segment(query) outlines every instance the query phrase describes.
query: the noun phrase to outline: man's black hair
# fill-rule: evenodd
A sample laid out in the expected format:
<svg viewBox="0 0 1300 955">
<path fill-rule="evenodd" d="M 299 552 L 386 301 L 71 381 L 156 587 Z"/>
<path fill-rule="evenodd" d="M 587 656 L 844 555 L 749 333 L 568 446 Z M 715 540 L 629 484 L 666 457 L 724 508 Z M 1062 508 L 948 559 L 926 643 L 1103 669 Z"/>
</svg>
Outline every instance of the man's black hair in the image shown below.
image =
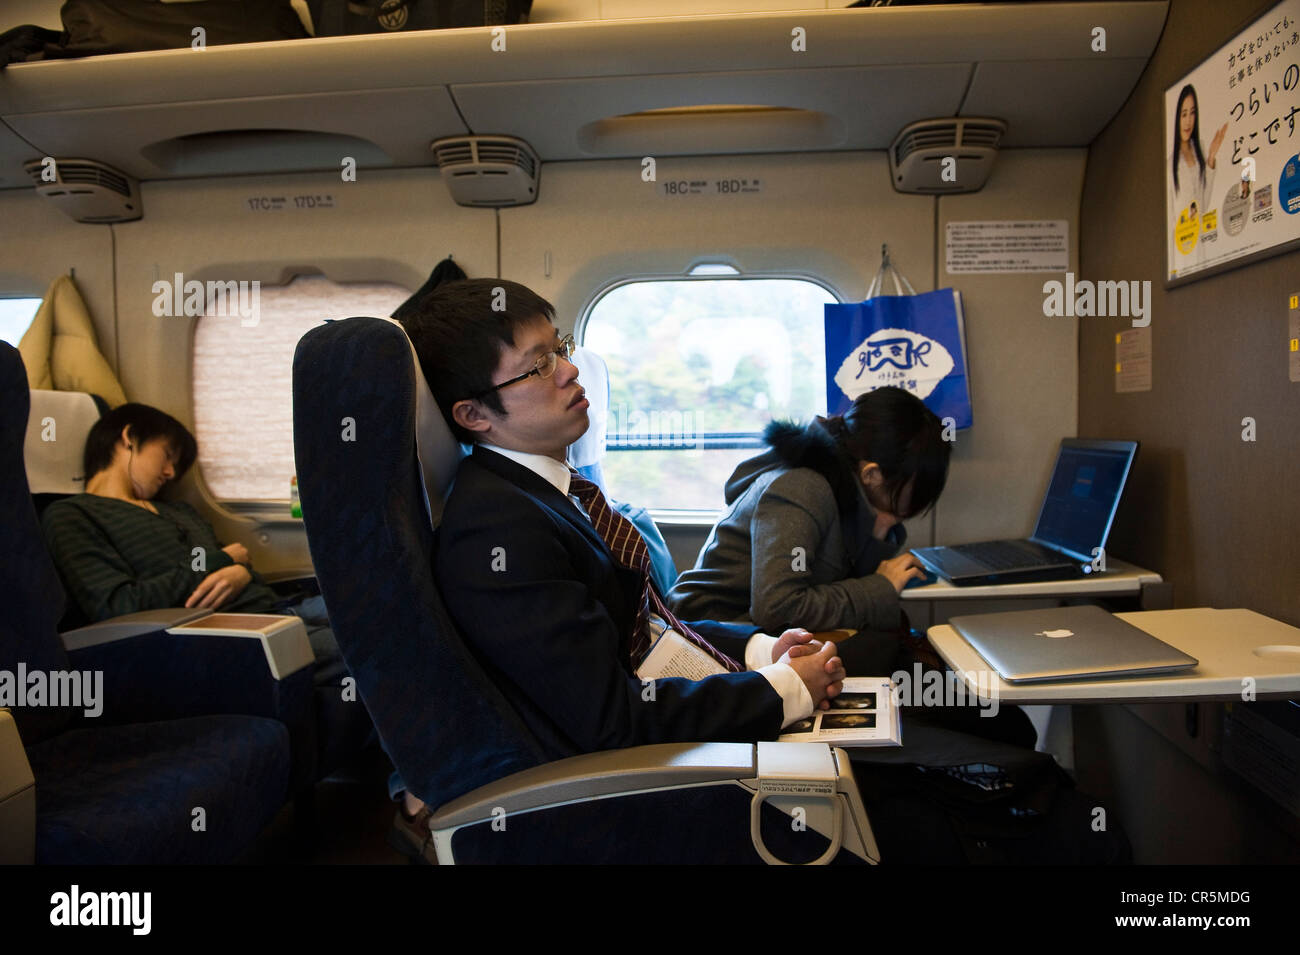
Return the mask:
<svg viewBox="0 0 1300 955">
<path fill-rule="evenodd" d="M 177 481 L 185 474 L 197 456 L 197 445 L 194 437 L 181 422 L 157 408 L 139 403 L 126 403 L 104 414 L 92 427 L 86 439 L 83 461 L 86 481 L 110 467 L 114 458 L 116 446 L 124 428 L 129 428 L 128 439 L 139 447 L 158 438 L 165 439 L 178 460 L 175 468 Z"/>
<path fill-rule="evenodd" d="M 515 331 L 541 317 L 553 322 L 556 310 L 550 303 L 523 285 L 502 279 L 482 278 L 442 283 L 422 297 L 412 296 L 394 316 L 405 328 L 419 358 L 421 367 L 436 401 L 455 437 L 463 443 L 474 443 L 476 436 L 457 424 L 450 413 L 454 403 L 491 389 L 502 350 L 515 345 Z M 497 392 L 488 392 L 479 398 L 483 405 L 500 415 L 507 414 Z"/>
</svg>

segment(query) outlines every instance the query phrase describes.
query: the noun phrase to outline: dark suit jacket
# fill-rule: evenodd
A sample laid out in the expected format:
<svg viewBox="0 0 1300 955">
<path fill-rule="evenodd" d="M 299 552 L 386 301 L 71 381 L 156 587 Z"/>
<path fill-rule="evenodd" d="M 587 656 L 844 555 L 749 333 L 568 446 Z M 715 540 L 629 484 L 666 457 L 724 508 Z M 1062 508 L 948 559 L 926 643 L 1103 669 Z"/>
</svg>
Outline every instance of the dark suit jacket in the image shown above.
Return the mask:
<svg viewBox="0 0 1300 955">
<path fill-rule="evenodd" d="M 719 675 L 699 681 L 660 679 L 654 685 L 654 699 L 631 670 L 628 648 L 641 587 L 638 573 L 621 568 L 578 507 L 538 474 L 491 450 L 479 448 L 461 463 L 435 542 L 435 576 L 449 613 L 470 649 L 553 758 L 649 743 L 772 739 L 779 733 L 783 717 L 782 699 L 763 675 L 755 672 Z M 756 629 L 705 623 L 697 629 L 721 650 L 743 661 L 745 641 Z"/>
</svg>

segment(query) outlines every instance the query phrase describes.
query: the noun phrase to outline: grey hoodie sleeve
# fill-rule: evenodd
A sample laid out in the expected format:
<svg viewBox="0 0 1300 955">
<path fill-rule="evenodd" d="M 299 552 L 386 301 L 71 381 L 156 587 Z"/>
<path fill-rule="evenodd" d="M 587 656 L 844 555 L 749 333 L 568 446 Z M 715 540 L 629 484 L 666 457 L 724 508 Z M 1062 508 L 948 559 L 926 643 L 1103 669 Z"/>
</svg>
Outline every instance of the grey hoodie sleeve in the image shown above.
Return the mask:
<svg viewBox="0 0 1300 955">
<path fill-rule="evenodd" d="M 828 538 L 842 540 L 838 513 L 832 493 L 824 478 L 804 468 L 782 474 L 763 492 L 751 520 L 752 559 L 750 615 L 755 624 L 773 635 L 793 626 L 817 631 L 840 628 L 894 629 L 900 625 L 899 598 L 891 583 L 881 574 L 846 578 L 820 584 L 814 583 L 813 564 L 825 549 Z"/>
</svg>

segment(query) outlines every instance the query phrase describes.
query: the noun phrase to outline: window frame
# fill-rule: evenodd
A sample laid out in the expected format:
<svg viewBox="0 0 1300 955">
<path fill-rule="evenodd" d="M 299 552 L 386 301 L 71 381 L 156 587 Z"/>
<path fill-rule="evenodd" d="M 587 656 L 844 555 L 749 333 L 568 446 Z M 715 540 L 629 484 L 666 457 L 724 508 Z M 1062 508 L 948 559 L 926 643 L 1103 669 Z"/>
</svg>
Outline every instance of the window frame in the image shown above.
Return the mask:
<svg viewBox="0 0 1300 955">
<path fill-rule="evenodd" d="M 21 300 L 28 301 L 33 300 L 39 302 L 33 313 L 32 319 L 29 321 L 27 329 L 24 329 L 23 335 L 25 336 L 36 316 L 45 303 L 45 290 L 30 293 L 12 292 L 8 292 L 0 293 L 0 300 L 8 301 L 15 300 Z M 16 342 L 11 346 L 17 349 L 18 343 Z M 24 336 L 18 336 L 20 340 Z"/>
<path fill-rule="evenodd" d="M 186 478 L 196 482 L 202 495 L 218 513 L 224 512 L 231 516 L 255 521 L 260 527 L 302 527 L 303 519 L 289 514 L 290 495 L 280 498 L 221 497 L 203 472 L 201 461 L 196 458 Z M 274 287 L 284 288 L 301 278 L 321 278 L 339 286 L 351 284 L 390 284 L 406 290 L 405 277 L 338 278 L 334 272 L 324 266 L 301 266 L 283 269 L 273 281 L 264 280 L 247 271 L 232 273 L 220 272 L 220 266 L 210 265 L 186 275 L 187 280 L 192 279 L 205 283 L 218 277 L 223 281 L 234 277 L 236 281 L 260 281 L 259 288 Z M 199 437 L 197 424 L 198 406 L 195 391 L 196 369 L 196 348 L 199 326 L 206 314 L 188 318 L 187 341 L 186 349 L 189 380 L 188 396 L 191 427 L 197 441 Z M 415 292 L 407 291 L 408 297 Z"/>
<path fill-rule="evenodd" d="M 702 256 L 692 260 L 683 273 L 649 273 L 612 280 L 599 287 L 590 297 L 575 322 L 574 336 L 579 345 L 585 347 L 585 334 L 594 309 L 609 294 L 623 286 L 650 282 L 685 281 L 700 282 L 775 280 L 805 281 L 822 288 L 839 304 L 846 303 L 843 294 L 828 281 L 812 273 L 790 270 L 746 272 L 727 256 Z M 762 432 L 715 432 L 693 435 L 696 444 L 691 447 L 676 448 L 644 441 L 617 440 L 612 432 L 607 435 L 606 452 L 648 450 L 690 450 L 697 448 L 704 450 L 759 449 L 763 447 Z M 693 274 L 698 267 L 724 265 L 734 270 L 734 274 L 722 273 Z"/>
</svg>

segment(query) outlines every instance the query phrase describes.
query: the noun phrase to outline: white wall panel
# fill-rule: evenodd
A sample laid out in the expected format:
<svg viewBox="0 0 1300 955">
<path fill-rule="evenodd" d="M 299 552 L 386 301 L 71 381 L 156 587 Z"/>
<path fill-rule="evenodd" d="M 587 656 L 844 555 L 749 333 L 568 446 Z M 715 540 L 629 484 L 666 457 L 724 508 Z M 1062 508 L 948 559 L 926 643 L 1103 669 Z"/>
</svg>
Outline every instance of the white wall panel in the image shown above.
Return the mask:
<svg viewBox="0 0 1300 955">
<path fill-rule="evenodd" d="M 75 280 L 92 316 L 101 350 L 111 365 L 117 366 L 114 348 L 114 317 L 111 226 L 100 224 L 77 223 L 29 189 L 0 191 L 0 220 L 5 226 L 0 232 L 0 296 L 42 296 L 55 277 L 75 268 Z"/>
<path fill-rule="evenodd" d="M 494 211 L 455 206 L 435 170 L 361 171 L 358 182 L 342 183 L 337 173 L 143 183 L 144 220 L 118 226 L 118 293 L 123 385 L 133 399 L 160 405 L 193 427 L 191 354 L 194 318 L 154 316 L 152 282 L 181 273 L 186 280 L 254 280 L 278 285 L 298 273 L 320 272 L 336 282 L 383 281 L 418 289 L 438 260 L 451 253 L 470 275 L 492 275 L 496 266 L 496 227 Z M 306 543 L 299 527 L 270 525 L 266 542 L 254 535 L 252 523 L 219 511 L 199 478 L 184 491 L 207 511 L 225 540 L 242 539 L 253 551 L 255 565 L 264 570 L 307 565 Z M 285 207 L 277 211 L 254 211 L 249 200 L 285 197 Z M 329 197 L 333 207 L 299 208 L 295 196 Z"/>
<path fill-rule="evenodd" d="M 1060 438 L 1075 436 L 1077 421 L 1077 319 L 1044 317 L 1042 284 L 1062 274 L 946 274 L 944 238 L 947 222 L 983 220 L 1068 220 L 1070 224 L 1070 269 L 1077 269 L 1077 221 L 1086 153 L 1082 150 L 1008 151 L 1000 156 L 991 179 L 979 193 L 941 198 L 935 243 L 942 284 L 963 291 L 974 418 L 974 428 L 959 433 L 948 484 L 937 511 L 938 543 L 949 544 L 999 537 L 1027 535 L 1031 531 Z"/>
</svg>

